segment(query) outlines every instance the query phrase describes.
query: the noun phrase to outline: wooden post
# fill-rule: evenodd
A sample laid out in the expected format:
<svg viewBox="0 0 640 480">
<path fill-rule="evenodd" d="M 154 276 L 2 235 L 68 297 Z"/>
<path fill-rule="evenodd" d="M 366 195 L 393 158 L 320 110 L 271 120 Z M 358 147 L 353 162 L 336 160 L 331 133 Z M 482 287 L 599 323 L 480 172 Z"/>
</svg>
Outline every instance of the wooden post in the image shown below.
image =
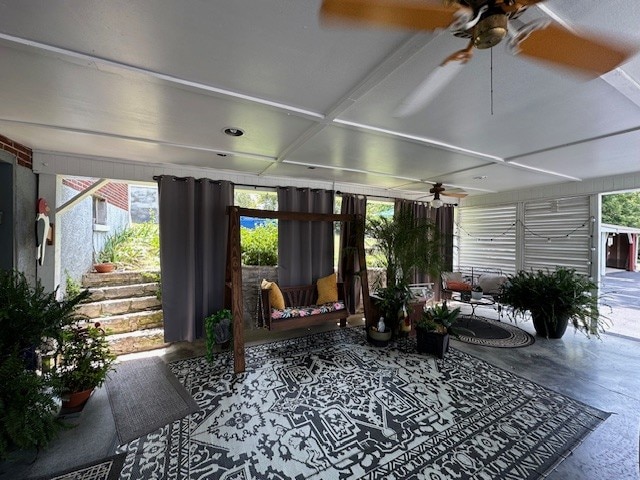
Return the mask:
<svg viewBox="0 0 640 480">
<path fill-rule="evenodd" d="M 240 216 L 238 208 L 232 206 L 228 208 L 229 222 L 228 242 L 227 271 L 230 278 L 226 280 L 231 284 L 226 286 L 230 289 L 231 308 L 233 319 L 233 338 L 234 346 L 233 350 L 234 360 L 234 373 L 241 373 L 245 371 L 244 321 L 243 316 L 242 283 L 240 231 Z"/>
</svg>

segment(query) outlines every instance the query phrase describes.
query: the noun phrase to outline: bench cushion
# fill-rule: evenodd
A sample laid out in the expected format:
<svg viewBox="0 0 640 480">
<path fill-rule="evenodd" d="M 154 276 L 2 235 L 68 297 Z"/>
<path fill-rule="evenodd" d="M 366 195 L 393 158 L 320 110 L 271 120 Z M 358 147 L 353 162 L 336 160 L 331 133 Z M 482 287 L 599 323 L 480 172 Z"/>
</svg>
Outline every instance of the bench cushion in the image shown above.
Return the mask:
<svg viewBox="0 0 640 480">
<path fill-rule="evenodd" d="M 271 315 L 271 319 L 278 319 L 304 317 L 333 312 L 346 309 L 343 301 L 338 301 L 319 305 L 289 307 L 282 309 L 278 309 L 272 308 Z"/>
</svg>

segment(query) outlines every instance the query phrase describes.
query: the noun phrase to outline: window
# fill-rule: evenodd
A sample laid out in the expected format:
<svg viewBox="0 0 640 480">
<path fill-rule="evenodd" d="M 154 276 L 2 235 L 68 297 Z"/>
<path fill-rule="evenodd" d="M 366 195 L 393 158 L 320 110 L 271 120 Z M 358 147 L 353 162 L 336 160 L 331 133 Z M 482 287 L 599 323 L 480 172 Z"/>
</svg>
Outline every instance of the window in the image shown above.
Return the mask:
<svg viewBox="0 0 640 480">
<path fill-rule="evenodd" d="M 93 221 L 94 225 L 107 225 L 107 203 L 105 199 L 100 197 L 93 196 Z"/>
</svg>

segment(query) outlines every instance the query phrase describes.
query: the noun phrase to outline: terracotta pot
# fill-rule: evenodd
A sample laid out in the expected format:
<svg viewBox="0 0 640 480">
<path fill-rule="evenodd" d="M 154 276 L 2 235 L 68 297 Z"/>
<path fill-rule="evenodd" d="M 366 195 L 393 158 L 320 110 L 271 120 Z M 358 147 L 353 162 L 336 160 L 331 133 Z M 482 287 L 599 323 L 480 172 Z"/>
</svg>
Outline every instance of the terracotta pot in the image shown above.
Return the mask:
<svg viewBox="0 0 640 480">
<path fill-rule="evenodd" d="M 95 263 L 94 268 L 97 273 L 108 273 L 112 272 L 116 269 L 116 265 L 112 263 L 99 263 L 101 264 L 96 264 Z"/>
<path fill-rule="evenodd" d="M 70 393 L 63 395 L 62 406 L 64 408 L 73 408 L 78 407 L 84 404 L 89 398 L 93 392 L 94 388 L 93 388 L 79 392 Z"/>
</svg>

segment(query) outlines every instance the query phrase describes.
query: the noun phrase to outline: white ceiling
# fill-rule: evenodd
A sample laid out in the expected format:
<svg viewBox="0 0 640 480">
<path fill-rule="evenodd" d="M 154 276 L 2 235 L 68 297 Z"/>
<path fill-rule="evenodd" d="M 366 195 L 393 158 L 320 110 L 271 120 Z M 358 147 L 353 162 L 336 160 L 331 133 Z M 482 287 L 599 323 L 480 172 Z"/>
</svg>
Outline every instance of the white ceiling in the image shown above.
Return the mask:
<svg viewBox="0 0 640 480">
<path fill-rule="evenodd" d="M 187 165 L 273 177 L 293 177 L 390 189 L 389 195 L 424 195 L 437 180 L 475 195 L 640 171 L 640 55 L 600 78 L 588 80 L 508 54 L 503 44 L 490 51 L 477 51 L 469 64 L 426 108 L 411 117 L 395 118 L 391 112 L 447 56 L 467 44 L 445 32 L 438 34 L 364 27 L 321 27 L 317 16 L 321 0 L 64 0 L 0 0 L 0 133 L 37 150 L 148 162 Z M 548 16 L 584 31 L 606 35 L 639 47 L 640 2 L 636 0 L 548 0 L 539 8 L 531 8 L 519 20 Z M 232 139 L 221 132 L 227 126 L 242 128 L 246 135 Z"/>
</svg>

